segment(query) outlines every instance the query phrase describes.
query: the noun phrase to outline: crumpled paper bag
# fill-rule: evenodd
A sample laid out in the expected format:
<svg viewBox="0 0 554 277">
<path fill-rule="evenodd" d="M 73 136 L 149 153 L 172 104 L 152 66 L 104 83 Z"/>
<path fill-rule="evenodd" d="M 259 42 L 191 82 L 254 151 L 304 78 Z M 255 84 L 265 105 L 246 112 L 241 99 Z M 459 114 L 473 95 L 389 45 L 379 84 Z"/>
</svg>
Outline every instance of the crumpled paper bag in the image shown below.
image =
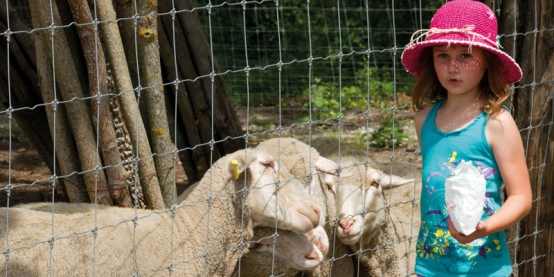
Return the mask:
<svg viewBox="0 0 554 277">
<path fill-rule="evenodd" d="M 452 222 L 458 232 L 465 235 L 468 235 L 474 232 L 478 223 L 482 217 L 486 190 L 486 181 L 484 177 L 474 165 L 470 162 L 465 162 L 463 159 L 454 170 L 452 176 L 446 179 L 445 186 L 445 198 L 448 211 Z"/>
</svg>

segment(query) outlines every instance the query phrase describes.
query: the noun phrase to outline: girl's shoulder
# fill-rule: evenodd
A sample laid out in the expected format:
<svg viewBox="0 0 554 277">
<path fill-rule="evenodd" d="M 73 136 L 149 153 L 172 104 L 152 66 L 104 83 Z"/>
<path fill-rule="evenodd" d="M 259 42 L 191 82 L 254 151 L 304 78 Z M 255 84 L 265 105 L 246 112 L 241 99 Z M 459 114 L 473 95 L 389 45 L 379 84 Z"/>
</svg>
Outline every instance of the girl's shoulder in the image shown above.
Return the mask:
<svg viewBox="0 0 554 277">
<path fill-rule="evenodd" d="M 494 130 L 498 128 L 515 127 L 515 121 L 513 117 L 509 111 L 505 109 L 500 109 L 500 111 L 496 114 L 489 117 L 487 124 L 487 128 L 490 128 L 489 127 Z"/>
<path fill-rule="evenodd" d="M 429 105 L 420 110 L 416 112 L 414 119 L 415 126 L 421 128 L 431 110 L 436 103 Z"/>
<path fill-rule="evenodd" d="M 501 109 L 499 113 L 495 115 L 490 117 L 486 125 L 486 135 L 490 145 L 494 146 L 496 142 L 501 142 L 514 137 L 515 136 L 519 136 L 519 130 L 512 115 L 506 109 Z"/>
</svg>

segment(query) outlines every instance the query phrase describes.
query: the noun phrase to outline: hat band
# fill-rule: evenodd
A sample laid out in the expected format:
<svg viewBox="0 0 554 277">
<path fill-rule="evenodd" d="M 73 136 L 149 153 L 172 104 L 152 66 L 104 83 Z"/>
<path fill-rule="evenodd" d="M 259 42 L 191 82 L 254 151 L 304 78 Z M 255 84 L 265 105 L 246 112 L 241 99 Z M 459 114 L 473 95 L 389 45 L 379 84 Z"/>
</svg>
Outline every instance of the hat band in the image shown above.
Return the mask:
<svg viewBox="0 0 554 277">
<path fill-rule="evenodd" d="M 406 48 L 408 48 L 414 45 L 421 39 L 425 36 L 425 40 L 430 37 L 437 34 L 443 34 L 454 33 L 465 34 L 471 42 L 469 45 L 469 52 L 471 52 L 471 48 L 472 44 L 475 40 L 476 37 L 484 40 L 492 44 L 497 46 L 497 48 L 501 48 L 497 35 L 497 41 L 492 41 L 492 40 L 478 33 L 473 31 L 476 27 L 473 25 L 468 25 L 463 28 L 457 28 L 443 29 L 437 28 L 425 29 L 421 29 L 413 33 L 409 43 Z"/>
</svg>

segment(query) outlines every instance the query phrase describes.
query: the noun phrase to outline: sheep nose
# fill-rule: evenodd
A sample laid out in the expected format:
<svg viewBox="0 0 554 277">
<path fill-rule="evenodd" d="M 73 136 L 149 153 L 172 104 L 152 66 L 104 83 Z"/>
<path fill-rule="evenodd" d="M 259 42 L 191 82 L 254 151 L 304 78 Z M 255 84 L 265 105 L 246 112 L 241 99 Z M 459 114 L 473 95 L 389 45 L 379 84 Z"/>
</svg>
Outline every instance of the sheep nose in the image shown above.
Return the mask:
<svg viewBox="0 0 554 277">
<path fill-rule="evenodd" d="M 318 226 L 319 224 L 319 220 L 321 216 L 321 212 L 320 212 L 319 208 L 316 207 L 312 205 L 312 208 L 315 212 L 317 216 L 318 221 L 316 222 L 312 222 L 314 228 Z"/>
<path fill-rule="evenodd" d="M 316 251 L 312 250 L 314 251 L 312 251 L 304 257 L 308 260 L 318 260 L 319 258 L 319 257 Z"/>
<path fill-rule="evenodd" d="M 312 207 L 316 213 L 319 218 L 321 215 L 319 208 L 317 208 L 317 207 L 312 205 Z"/>
<path fill-rule="evenodd" d="M 353 219 L 348 219 L 346 218 L 339 221 L 340 228 L 341 227 L 347 233 L 352 225 L 354 224 L 355 220 Z"/>
</svg>

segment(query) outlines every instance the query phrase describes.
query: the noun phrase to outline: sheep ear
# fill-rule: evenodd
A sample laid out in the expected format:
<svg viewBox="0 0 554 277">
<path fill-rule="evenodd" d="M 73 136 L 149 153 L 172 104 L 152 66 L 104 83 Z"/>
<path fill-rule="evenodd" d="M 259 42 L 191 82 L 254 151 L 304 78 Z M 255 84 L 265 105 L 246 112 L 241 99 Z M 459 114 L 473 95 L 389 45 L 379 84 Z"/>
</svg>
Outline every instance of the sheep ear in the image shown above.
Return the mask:
<svg viewBox="0 0 554 277">
<path fill-rule="evenodd" d="M 234 180 L 238 180 L 240 178 L 240 174 L 244 171 L 245 165 L 244 156 L 239 154 L 231 158 L 228 165 L 228 170 L 230 175 Z"/>
<path fill-rule="evenodd" d="M 324 157 L 320 156 L 317 160 L 314 166 L 318 171 L 326 173 L 326 174 L 337 175 L 336 168 L 337 170 L 338 166 L 335 162 Z M 353 176 L 353 174 L 344 169 L 341 169 L 340 174 L 339 176 L 344 178 Z"/>
<path fill-rule="evenodd" d="M 380 179 L 379 183 L 383 189 L 388 189 L 406 184 L 410 182 L 414 181 L 414 179 L 406 179 L 402 177 L 394 175 L 385 174 L 384 172 L 380 172 Z"/>
<path fill-rule="evenodd" d="M 231 177 L 235 180 L 241 179 L 243 178 L 243 174 L 247 166 L 248 166 L 253 162 L 256 160 L 255 152 L 251 152 L 249 153 L 247 159 L 244 154 L 244 152 L 241 152 L 237 154 L 230 158 L 228 167 L 228 171 Z"/>
</svg>

